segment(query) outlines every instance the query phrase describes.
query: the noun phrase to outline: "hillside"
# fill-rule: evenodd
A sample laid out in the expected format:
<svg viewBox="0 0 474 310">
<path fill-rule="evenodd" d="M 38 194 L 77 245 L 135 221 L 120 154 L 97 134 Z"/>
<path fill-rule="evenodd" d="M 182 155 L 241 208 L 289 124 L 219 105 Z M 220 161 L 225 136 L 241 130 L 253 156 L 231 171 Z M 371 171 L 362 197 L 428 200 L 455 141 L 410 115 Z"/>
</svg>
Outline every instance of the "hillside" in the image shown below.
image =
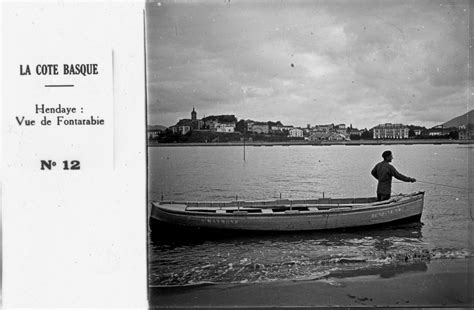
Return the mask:
<svg viewBox="0 0 474 310">
<path fill-rule="evenodd" d="M 149 131 L 152 130 L 164 130 L 162 131 L 166 130 L 167 127 L 160 125 L 148 125 L 148 129 Z"/>
<path fill-rule="evenodd" d="M 458 127 L 462 125 L 473 124 L 474 124 L 474 110 L 472 110 L 460 116 L 454 118 L 442 124 L 444 128 L 454 127 Z"/>
</svg>

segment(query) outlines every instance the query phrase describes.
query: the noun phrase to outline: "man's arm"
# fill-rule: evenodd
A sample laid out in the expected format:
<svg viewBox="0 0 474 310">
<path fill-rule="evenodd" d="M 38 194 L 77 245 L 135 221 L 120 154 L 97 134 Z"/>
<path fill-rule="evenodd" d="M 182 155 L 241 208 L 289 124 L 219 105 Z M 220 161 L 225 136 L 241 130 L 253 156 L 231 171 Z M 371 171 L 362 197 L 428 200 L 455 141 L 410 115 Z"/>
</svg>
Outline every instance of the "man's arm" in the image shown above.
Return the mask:
<svg viewBox="0 0 474 310">
<path fill-rule="evenodd" d="M 377 164 L 372 170 L 371 172 L 372 176 L 378 180 L 377 169 Z"/>
<path fill-rule="evenodd" d="M 406 176 L 400 173 L 392 166 L 391 167 L 392 176 L 399 180 L 406 182 L 416 182 L 416 179 L 409 177 Z"/>
</svg>

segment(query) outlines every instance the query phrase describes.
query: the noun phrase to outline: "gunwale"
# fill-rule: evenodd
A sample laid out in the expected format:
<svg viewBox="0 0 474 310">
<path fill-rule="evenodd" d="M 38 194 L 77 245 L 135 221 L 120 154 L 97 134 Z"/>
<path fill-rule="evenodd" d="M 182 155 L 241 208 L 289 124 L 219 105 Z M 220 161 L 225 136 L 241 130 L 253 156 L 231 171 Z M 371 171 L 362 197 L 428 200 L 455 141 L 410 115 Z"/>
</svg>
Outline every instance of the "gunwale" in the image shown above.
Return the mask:
<svg viewBox="0 0 474 310">
<path fill-rule="evenodd" d="M 159 202 L 159 206 L 160 210 L 169 213 L 192 215 L 213 216 L 221 217 L 226 216 L 234 217 L 237 216 L 266 216 L 275 217 L 273 216 L 303 215 L 327 213 L 352 213 L 370 210 L 381 210 L 407 204 L 408 203 L 413 201 L 420 200 L 419 196 L 424 194 L 423 192 L 419 192 L 407 195 L 403 195 L 399 200 L 388 200 L 382 203 L 360 204 L 323 204 L 322 206 L 327 207 L 327 209 L 323 209 L 304 211 L 300 211 L 300 213 L 287 213 L 283 212 L 263 213 L 252 212 L 246 213 L 205 213 L 194 209 L 186 210 L 186 206 L 190 202 L 175 202 L 173 201 Z M 303 206 L 297 205 L 292 205 L 291 207 L 281 204 L 283 205 L 269 205 L 264 208 L 255 207 L 251 208 L 239 207 L 214 207 L 213 210 L 231 210 L 240 211 L 285 208 L 291 208 L 296 209 Z M 311 206 L 317 207 L 322 205 L 320 204 L 311 204 Z M 184 208 L 178 210 L 178 206 L 183 206 Z M 203 211 L 208 208 L 202 207 Z M 156 202 L 151 203 L 156 206 Z M 168 205 L 173 207 L 165 207 Z M 352 208 L 349 206 L 356 206 Z"/>
</svg>

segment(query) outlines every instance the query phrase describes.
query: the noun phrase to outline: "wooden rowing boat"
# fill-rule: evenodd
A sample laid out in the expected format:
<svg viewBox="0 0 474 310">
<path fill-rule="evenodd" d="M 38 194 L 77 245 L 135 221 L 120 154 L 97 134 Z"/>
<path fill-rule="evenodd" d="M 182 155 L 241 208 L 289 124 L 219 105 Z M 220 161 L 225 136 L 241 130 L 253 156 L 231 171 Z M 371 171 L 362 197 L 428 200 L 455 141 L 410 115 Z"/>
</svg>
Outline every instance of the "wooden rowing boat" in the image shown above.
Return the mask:
<svg viewBox="0 0 474 310">
<path fill-rule="evenodd" d="M 424 192 L 397 195 L 386 201 L 377 202 L 375 198 L 351 198 L 333 199 L 329 198 L 290 200 L 286 199 L 257 201 L 197 202 L 161 201 L 152 203 L 150 222 L 156 224 L 165 223 L 180 226 L 210 229 L 214 229 L 254 231 L 299 231 L 337 229 L 376 225 L 404 221 L 420 221 L 422 213 L 424 200 Z"/>
</svg>

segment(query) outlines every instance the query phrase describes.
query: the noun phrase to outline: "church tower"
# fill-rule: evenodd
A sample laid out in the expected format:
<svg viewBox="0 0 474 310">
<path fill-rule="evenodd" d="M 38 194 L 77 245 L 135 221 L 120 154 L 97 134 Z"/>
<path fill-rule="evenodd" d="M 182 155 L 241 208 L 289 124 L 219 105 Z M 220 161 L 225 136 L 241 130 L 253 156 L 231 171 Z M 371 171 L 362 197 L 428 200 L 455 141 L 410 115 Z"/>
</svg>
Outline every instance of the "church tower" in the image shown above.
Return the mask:
<svg viewBox="0 0 474 310">
<path fill-rule="evenodd" d="M 191 113 L 191 120 L 197 120 L 197 114 L 193 106 L 193 111 Z"/>
</svg>

